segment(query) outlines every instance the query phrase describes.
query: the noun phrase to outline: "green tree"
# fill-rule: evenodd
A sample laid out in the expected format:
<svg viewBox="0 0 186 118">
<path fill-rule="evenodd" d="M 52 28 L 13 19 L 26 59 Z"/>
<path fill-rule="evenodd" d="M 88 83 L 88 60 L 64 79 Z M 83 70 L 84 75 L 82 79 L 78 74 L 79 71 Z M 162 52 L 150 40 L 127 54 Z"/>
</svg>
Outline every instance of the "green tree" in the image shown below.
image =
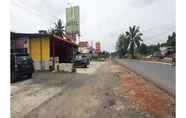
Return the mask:
<svg viewBox="0 0 186 118">
<path fill-rule="evenodd" d="M 55 25 L 54 28 L 50 28 L 48 32 L 50 33 L 48 34 L 53 34 L 63 37 L 64 35 L 64 27 L 62 23 L 62 20 L 60 19 L 58 19 L 56 23 L 53 24 Z"/>
<path fill-rule="evenodd" d="M 147 49 L 148 54 L 153 54 L 155 52 L 160 51 L 160 49 L 159 45 L 149 45 L 148 44 Z"/>
<path fill-rule="evenodd" d="M 140 32 L 139 27 L 136 27 L 135 24 L 132 28 L 130 25 L 129 29 L 130 30 L 126 32 L 126 35 L 130 42 L 129 45 L 129 50 L 133 59 L 136 58 L 135 55 L 135 49 L 139 47 L 140 47 L 140 43 L 143 41 L 141 37 L 143 34 Z"/>
<path fill-rule="evenodd" d="M 167 44 L 167 46 L 175 46 L 176 44 L 176 33 L 174 31 L 171 36 L 170 34 L 168 37 Z"/>
<path fill-rule="evenodd" d="M 121 58 L 123 56 L 129 51 L 127 50 L 129 45 L 129 40 L 123 32 L 122 35 L 121 33 L 116 44 L 116 48 L 117 52 Z"/>
<path fill-rule="evenodd" d="M 106 51 L 102 51 L 100 54 L 100 57 L 107 58 L 110 56 L 110 53 Z"/>
<path fill-rule="evenodd" d="M 146 44 L 142 43 L 139 48 L 139 53 L 144 55 L 148 54 L 148 48 Z"/>
</svg>

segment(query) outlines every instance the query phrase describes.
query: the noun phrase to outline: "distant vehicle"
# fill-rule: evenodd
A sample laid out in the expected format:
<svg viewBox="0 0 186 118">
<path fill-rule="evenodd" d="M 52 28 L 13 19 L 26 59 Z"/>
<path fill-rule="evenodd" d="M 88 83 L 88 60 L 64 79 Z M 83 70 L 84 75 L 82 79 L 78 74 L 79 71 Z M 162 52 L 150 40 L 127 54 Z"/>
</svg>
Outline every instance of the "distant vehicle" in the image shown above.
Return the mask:
<svg viewBox="0 0 186 118">
<path fill-rule="evenodd" d="M 11 52 L 11 82 L 14 82 L 20 78 L 22 78 L 26 76 L 27 78 L 31 78 L 34 71 L 34 68 L 32 58 L 26 53 L 15 52 Z"/>
<path fill-rule="evenodd" d="M 86 68 L 90 63 L 90 61 L 88 57 L 84 55 L 77 55 L 74 60 L 73 62 L 73 66 L 76 67 L 85 67 Z"/>
</svg>

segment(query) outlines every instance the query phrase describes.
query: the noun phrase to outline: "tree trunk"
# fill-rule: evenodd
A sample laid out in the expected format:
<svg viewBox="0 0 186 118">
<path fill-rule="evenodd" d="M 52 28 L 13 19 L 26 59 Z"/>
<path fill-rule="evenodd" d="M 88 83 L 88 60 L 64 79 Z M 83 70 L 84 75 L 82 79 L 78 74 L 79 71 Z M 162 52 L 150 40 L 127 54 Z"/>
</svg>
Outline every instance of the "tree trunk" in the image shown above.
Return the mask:
<svg viewBox="0 0 186 118">
<path fill-rule="evenodd" d="M 132 59 L 135 59 L 135 55 L 134 48 L 132 54 Z"/>
<path fill-rule="evenodd" d="M 131 53 L 132 59 L 135 59 L 135 55 L 134 48 L 134 43 L 132 43 L 131 46 Z"/>
</svg>

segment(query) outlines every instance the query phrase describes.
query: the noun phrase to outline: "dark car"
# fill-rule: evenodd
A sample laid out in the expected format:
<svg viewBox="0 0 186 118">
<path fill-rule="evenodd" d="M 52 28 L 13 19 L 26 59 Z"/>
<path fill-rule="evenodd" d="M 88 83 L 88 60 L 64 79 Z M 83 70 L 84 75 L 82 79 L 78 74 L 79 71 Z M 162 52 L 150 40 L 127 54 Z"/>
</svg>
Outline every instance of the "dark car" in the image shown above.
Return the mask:
<svg viewBox="0 0 186 118">
<path fill-rule="evenodd" d="M 11 82 L 14 82 L 20 78 L 26 78 L 24 77 L 31 78 L 34 71 L 33 63 L 32 59 L 28 54 L 24 53 L 11 53 Z"/>
<path fill-rule="evenodd" d="M 74 63 L 73 66 L 76 67 L 87 67 L 90 63 L 90 61 L 88 57 L 86 56 L 81 55 L 77 55 L 73 62 Z"/>
</svg>

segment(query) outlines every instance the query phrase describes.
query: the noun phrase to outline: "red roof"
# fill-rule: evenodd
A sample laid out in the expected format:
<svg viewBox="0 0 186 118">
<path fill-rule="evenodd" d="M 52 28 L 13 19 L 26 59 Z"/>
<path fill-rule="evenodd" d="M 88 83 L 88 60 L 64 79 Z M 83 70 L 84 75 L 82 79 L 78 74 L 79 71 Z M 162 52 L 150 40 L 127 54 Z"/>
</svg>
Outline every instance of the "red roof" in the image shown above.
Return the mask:
<svg viewBox="0 0 186 118">
<path fill-rule="evenodd" d="M 65 42 L 66 43 L 71 44 L 75 46 L 78 46 L 76 43 L 72 42 L 70 38 L 66 36 L 64 36 L 65 38 L 55 35 L 52 36 L 57 39 Z"/>
</svg>

